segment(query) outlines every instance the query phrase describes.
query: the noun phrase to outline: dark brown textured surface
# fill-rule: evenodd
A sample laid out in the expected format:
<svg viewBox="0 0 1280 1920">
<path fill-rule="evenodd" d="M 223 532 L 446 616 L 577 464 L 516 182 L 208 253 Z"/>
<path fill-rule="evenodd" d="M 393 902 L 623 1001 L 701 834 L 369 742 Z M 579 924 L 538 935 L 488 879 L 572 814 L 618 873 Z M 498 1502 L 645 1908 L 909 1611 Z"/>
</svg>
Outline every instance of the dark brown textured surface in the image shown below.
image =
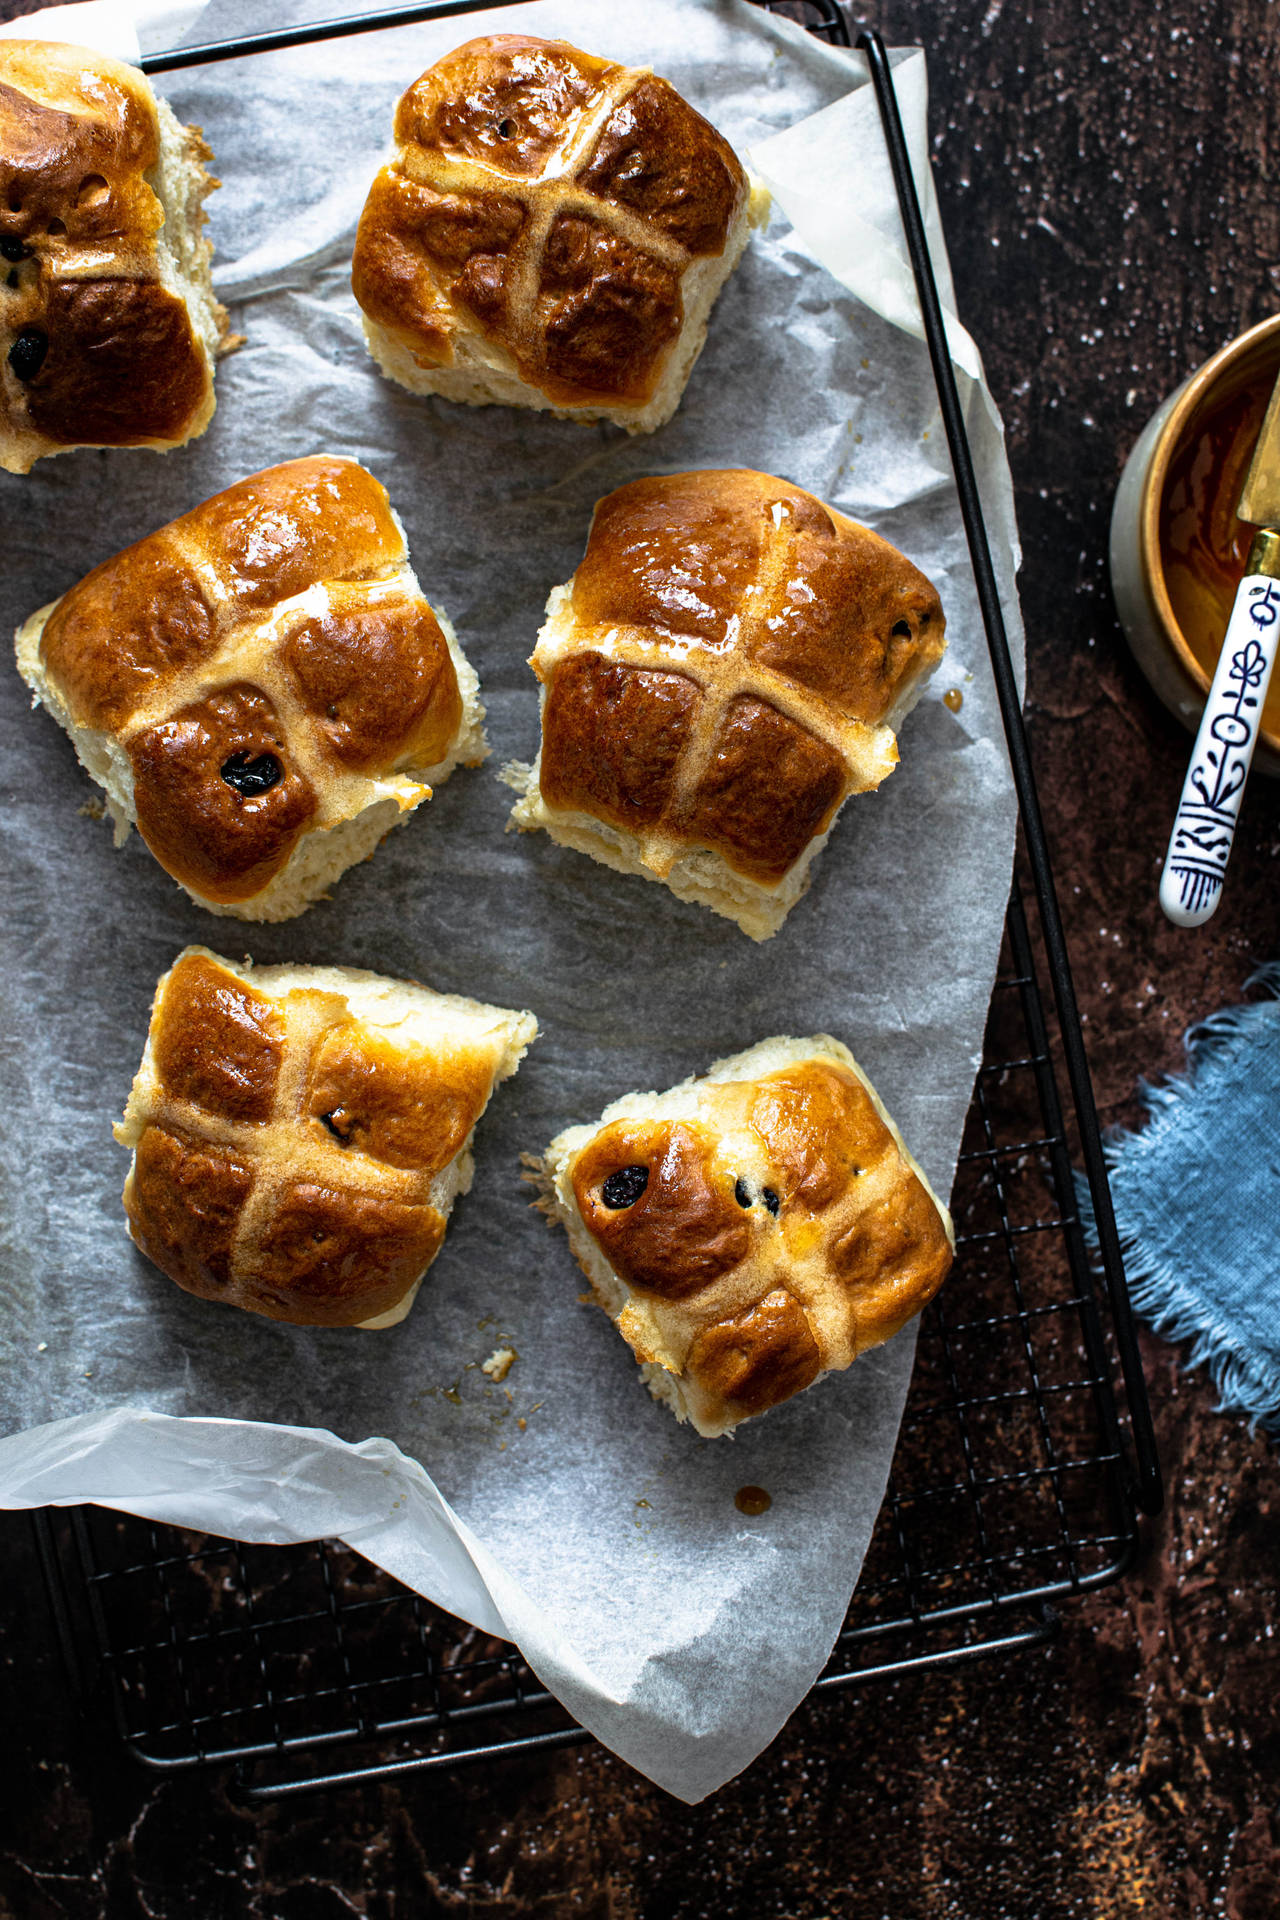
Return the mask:
<svg viewBox="0 0 1280 1920">
<path fill-rule="evenodd" d="M 645 216 L 692 255 L 713 255 L 721 250 L 741 188 L 740 172 L 723 140 L 701 116 L 689 117 L 686 104 L 667 82 L 649 76 L 616 106 L 602 128 L 580 180 L 585 189 L 603 199 L 613 200 Z"/>
<path fill-rule="evenodd" d="M 469 39 L 434 64 L 407 91 L 396 109 L 395 138 L 438 154 L 479 160 L 521 178 L 537 176 L 560 146 L 574 117 L 589 104 L 601 83 L 620 74 L 617 65 L 563 43 L 515 33 Z"/>
<path fill-rule="evenodd" d="M 232 1280 L 232 1247 L 242 1212 L 251 1194 L 255 1176 L 249 1157 L 209 1147 L 204 1141 L 162 1126 L 148 1125 L 139 1140 L 132 1175 L 129 1206 L 131 1234 L 147 1258 L 187 1291 L 215 1300 L 224 1294 Z"/>
<path fill-rule="evenodd" d="M 435 1209 L 345 1187 L 329 1187 L 313 1179 L 285 1183 L 278 1191 L 273 1212 L 254 1246 L 243 1254 L 243 1305 L 254 1299 L 254 1310 L 295 1323 L 344 1326 L 391 1311 L 438 1253 L 444 1237 L 444 1221 Z"/>
<path fill-rule="evenodd" d="M 780 881 L 829 820 L 845 788 L 846 770 L 838 751 L 763 701 L 744 696 L 729 702 L 714 735 L 711 753 L 680 826 L 694 846 L 706 846 L 721 854 L 735 871 L 768 884 Z"/>
<path fill-rule="evenodd" d="M 10 1753 L 0 1884 L 5 1919 L 304 1920 L 586 1916 L 588 1920 L 1096 1920 L 1270 1920 L 1280 1909 L 1280 1715 L 1273 1654 L 1280 1572 L 1280 1489 L 1273 1450 L 1235 1415 L 1218 1415 L 1203 1374 L 1183 1375 L 1177 1349 L 1148 1339 L 1147 1362 L 1169 1495 L 1142 1562 L 1122 1584 L 1065 1609 L 1063 1638 L 1031 1656 L 902 1680 L 808 1705 L 742 1779 L 699 1809 L 682 1809 L 595 1748 L 255 1810 L 237 1803 L 220 1777 L 150 1777 L 124 1763 L 113 1735 L 75 1720 L 39 1611 L 41 1587 L 24 1516 L 2 1517 L 8 1577 L 0 1588 Z M 1142 12 L 1120 1 L 889 0 L 866 11 L 892 42 L 929 42 L 935 160 L 963 316 L 979 340 L 1007 425 L 1024 545 L 1033 742 L 1103 1116 L 1134 1120 L 1134 1077 L 1178 1067 L 1183 1026 L 1237 996 L 1249 969 L 1280 952 L 1275 874 L 1280 831 L 1275 787 L 1250 788 L 1223 907 L 1201 935 L 1164 925 L 1151 903 L 1188 741 L 1150 695 L 1119 642 L 1105 576 L 1106 519 L 1121 460 L 1150 410 L 1196 362 L 1280 302 L 1280 221 L 1273 184 L 1280 22 L 1266 0 L 1169 0 Z"/>
</svg>

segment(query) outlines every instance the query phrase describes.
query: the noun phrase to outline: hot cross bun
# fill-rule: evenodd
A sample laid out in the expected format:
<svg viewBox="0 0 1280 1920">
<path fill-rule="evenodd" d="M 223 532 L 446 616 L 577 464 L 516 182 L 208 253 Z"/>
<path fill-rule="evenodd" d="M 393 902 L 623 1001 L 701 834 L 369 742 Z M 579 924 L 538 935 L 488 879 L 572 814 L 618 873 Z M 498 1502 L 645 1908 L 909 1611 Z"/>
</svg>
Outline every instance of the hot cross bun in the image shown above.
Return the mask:
<svg viewBox="0 0 1280 1920">
<path fill-rule="evenodd" d="M 822 1034 L 809 1039 L 771 1038 L 663 1094 L 631 1094 L 611 1105 L 598 1122 L 562 1132 L 535 1165 L 544 1210 L 562 1222 L 595 1295 L 635 1354 L 651 1393 L 708 1438 L 727 1433 L 892 1337 L 936 1292 L 951 1266 L 954 1243 L 951 1221 L 876 1095 L 844 1045 Z"/>
<path fill-rule="evenodd" d="M 886 541 L 784 480 L 746 470 L 688 472 L 631 482 L 598 503 L 583 561 L 568 584 L 554 588 L 531 664 L 541 684 L 542 746 L 535 766 L 509 768 L 506 777 L 523 795 L 511 819 L 521 829 L 539 829 L 618 870 L 663 880 L 679 898 L 706 903 L 759 940 L 774 934 L 808 884 L 809 869 L 847 796 L 878 786 L 898 761 L 896 732 L 945 650 L 945 623 L 938 594 L 923 573 Z"/>
<path fill-rule="evenodd" d="M 351 276 L 370 348 L 384 372 L 411 389 L 474 404 L 501 402 L 551 410 L 564 417 L 609 419 L 633 431 L 653 430 L 673 414 L 703 342 L 711 306 L 768 206 L 762 188 L 753 190 L 730 145 L 667 84 L 646 69 L 621 66 L 562 43 L 517 34 L 473 39 L 435 64 L 401 97 L 395 119 L 396 153 L 376 178 L 360 221 Z"/>
<path fill-rule="evenodd" d="M 205 430 L 214 412 L 213 361 L 227 337 L 227 315 L 212 294 L 202 201 L 217 183 L 202 164 L 213 157 L 198 128 L 182 126 L 138 71 L 111 58 L 74 46 L 0 37 L 0 467 L 24 474 L 38 458 L 78 446 L 177 447 Z"/>
<path fill-rule="evenodd" d="M 429 606 L 408 563 L 404 532 L 379 481 L 350 459 L 322 454 L 286 463 L 238 483 L 104 564 L 26 623 L 17 636 L 18 666 L 38 698 L 67 729 L 88 772 L 106 789 L 120 839 L 133 821 L 160 864 L 200 905 L 241 919 L 280 920 L 298 914 L 445 780 L 458 762 L 476 765 L 485 753 L 478 683 L 444 614 Z"/>
<path fill-rule="evenodd" d="M 538 1030 L 535 1017 L 347 968 L 236 965 L 201 947 L 187 948 L 158 984 L 145 1052 L 116 1138 L 134 1153 L 123 1196 L 130 1234 L 146 1256 L 185 1291 L 298 1325 L 387 1327 L 403 1318 L 443 1240 L 453 1200 L 472 1184 L 472 1134 L 496 1083 L 512 1075 Z"/>
</svg>

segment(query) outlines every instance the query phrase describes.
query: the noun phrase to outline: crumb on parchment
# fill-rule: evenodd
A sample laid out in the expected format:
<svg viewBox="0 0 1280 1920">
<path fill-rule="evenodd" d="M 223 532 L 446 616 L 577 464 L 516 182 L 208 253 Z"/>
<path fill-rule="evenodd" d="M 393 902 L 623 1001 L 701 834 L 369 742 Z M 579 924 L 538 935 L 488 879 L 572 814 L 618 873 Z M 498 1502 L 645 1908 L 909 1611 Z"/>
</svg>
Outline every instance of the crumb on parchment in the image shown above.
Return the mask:
<svg viewBox="0 0 1280 1920">
<path fill-rule="evenodd" d="M 506 1377 L 518 1356 L 516 1350 L 508 1345 L 496 1349 L 481 1365 L 481 1370 L 496 1383 L 501 1383 Z"/>
</svg>

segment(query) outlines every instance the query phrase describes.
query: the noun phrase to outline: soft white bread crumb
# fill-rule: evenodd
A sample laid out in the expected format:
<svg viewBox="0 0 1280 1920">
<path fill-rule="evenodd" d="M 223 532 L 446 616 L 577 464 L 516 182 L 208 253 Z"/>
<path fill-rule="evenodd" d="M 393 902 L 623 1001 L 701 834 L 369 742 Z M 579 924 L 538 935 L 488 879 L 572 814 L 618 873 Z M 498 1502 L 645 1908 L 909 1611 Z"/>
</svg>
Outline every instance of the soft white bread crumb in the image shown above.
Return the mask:
<svg viewBox="0 0 1280 1920">
<path fill-rule="evenodd" d="M 238 343 L 230 334 L 227 311 L 215 297 L 211 279 L 212 243 L 205 236 L 204 200 L 219 184 L 203 162 L 213 157 L 199 129 L 179 123 L 166 99 L 155 97 L 160 143 L 159 162 L 144 176 L 163 206 L 165 219 L 155 241 L 159 281 L 184 301 L 208 363 L 210 382 L 205 404 L 180 441 L 154 443 L 162 450 L 186 444 L 206 431 L 215 409 L 213 373 L 215 359 Z"/>
</svg>

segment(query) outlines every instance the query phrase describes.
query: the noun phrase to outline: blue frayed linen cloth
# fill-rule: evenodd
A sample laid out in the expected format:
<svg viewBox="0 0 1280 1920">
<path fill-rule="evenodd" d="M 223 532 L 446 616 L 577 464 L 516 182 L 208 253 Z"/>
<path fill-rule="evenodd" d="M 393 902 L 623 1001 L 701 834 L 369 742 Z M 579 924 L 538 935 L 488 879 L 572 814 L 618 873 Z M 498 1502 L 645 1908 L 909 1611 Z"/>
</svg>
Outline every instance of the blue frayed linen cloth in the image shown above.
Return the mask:
<svg viewBox="0 0 1280 1920">
<path fill-rule="evenodd" d="M 1193 1341 L 1188 1365 L 1208 1364 L 1224 1406 L 1242 1409 L 1280 1437 L 1280 997 L 1279 962 L 1260 971 L 1246 985 L 1263 989 L 1270 998 L 1221 1010 L 1186 1035 L 1188 1074 L 1157 1086 L 1139 1083 L 1150 1119 L 1143 1131 L 1110 1133 L 1105 1144 L 1113 1198 L 1133 1307 L 1166 1338 Z M 1084 1226 L 1096 1250 L 1091 1202 L 1082 1180 L 1080 1196 Z"/>
</svg>

